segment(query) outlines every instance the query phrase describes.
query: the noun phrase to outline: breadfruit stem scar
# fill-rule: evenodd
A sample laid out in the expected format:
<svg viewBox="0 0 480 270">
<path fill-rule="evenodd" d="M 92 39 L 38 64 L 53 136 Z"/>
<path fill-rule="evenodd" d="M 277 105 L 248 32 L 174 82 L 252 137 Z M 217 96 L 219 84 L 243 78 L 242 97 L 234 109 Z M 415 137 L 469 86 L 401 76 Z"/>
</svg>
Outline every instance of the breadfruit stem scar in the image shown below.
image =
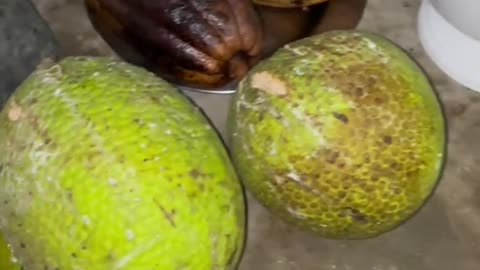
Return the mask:
<svg viewBox="0 0 480 270">
<path fill-rule="evenodd" d="M 21 107 L 17 105 L 15 101 L 12 101 L 10 108 L 8 112 L 8 116 L 9 120 L 13 121 L 17 121 L 23 116 L 23 112 Z"/>
<path fill-rule="evenodd" d="M 274 95 L 283 96 L 287 94 L 288 90 L 285 82 L 268 72 L 258 72 L 260 73 L 255 73 L 252 77 L 252 87 L 253 87 L 266 92 Z"/>
</svg>

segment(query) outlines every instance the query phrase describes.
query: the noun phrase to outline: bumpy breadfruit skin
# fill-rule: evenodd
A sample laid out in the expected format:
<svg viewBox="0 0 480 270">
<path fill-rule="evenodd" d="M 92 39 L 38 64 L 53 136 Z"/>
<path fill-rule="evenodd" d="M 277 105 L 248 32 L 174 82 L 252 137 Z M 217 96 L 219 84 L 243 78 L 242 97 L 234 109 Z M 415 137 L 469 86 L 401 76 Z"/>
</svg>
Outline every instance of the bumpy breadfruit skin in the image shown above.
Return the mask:
<svg viewBox="0 0 480 270">
<path fill-rule="evenodd" d="M 406 220 L 422 206 L 432 192 L 442 172 L 446 139 L 444 117 L 441 105 L 423 71 L 397 45 L 382 37 L 364 31 L 332 31 L 290 43 L 276 52 L 273 56 L 257 65 L 242 82 L 234 98 L 230 114 L 228 133 L 234 163 L 248 190 L 265 206 L 284 220 L 301 228 L 328 238 L 357 239 L 374 237 L 391 230 Z"/>
<path fill-rule="evenodd" d="M 22 268 L 21 267 L 18 263 L 13 260 L 13 254 L 9 245 L 5 240 L 3 236 L 3 235 L 0 234 L 0 269 L 5 270 L 19 270 Z"/>
<path fill-rule="evenodd" d="M 173 87 L 152 74 L 131 65 L 107 58 L 68 57 L 56 64 L 38 69 L 16 90 L 0 114 L 0 148 L 3 153 L 0 158 L 0 229 L 12 245 L 15 255 L 27 270 L 115 270 L 160 269 L 164 270 L 191 269 L 234 269 L 239 259 L 243 245 L 245 216 L 242 189 L 221 141 L 197 107 Z"/>
</svg>

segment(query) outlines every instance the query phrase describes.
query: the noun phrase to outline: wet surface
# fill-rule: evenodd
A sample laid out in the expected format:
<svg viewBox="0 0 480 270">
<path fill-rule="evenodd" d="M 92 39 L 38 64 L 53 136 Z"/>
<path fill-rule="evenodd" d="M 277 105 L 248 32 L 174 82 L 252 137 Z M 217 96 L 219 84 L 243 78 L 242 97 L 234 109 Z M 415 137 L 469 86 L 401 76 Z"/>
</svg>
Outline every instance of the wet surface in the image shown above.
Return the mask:
<svg viewBox="0 0 480 270">
<path fill-rule="evenodd" d="M 397 229 L 374 239 L 353 241 L 336 241 L 323 239 L 307 233 L 298 231 L 272 216 L 252 199 L 249 200 L 249 227 L 248 244 L 239 270 L 420 270 L 480 270 L 480 165 L 480 145 L 476 144 L 480 137 L 480 95 L 459 85 L 444 75 L 426 56 L 418 40 L 416 29 L 416 17 L 420 1 L 394 1 L 370 0 L 359 28 L 379 33 L 393 40 L 412 54 L 428 72 L 444 104 L 449 126 L 449 153 L 444 175 L 433 196 L 420 212 Z M 82 3 L 78 0 L 34 0 L 43 15 L 49 22 L 66 55 L 112 55 L 112 52 L 94 31 L 86 17 Z M 231 96 L 227 95 L 213 95 L 189 92 L 188 94 L 202 107 L 221 133 L 225 131 L 226 114 Z"/>
</svg>

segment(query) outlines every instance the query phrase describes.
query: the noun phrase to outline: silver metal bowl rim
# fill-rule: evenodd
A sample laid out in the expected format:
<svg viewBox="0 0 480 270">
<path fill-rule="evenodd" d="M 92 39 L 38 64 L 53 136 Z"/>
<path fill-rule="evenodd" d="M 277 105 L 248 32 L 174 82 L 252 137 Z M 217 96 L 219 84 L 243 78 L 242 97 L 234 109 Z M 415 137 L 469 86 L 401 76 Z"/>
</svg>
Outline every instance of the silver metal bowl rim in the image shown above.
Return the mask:
<svg viewBox="0 0 480 270">
<path fill-rule="evenodd" d="M 226 95 L 233 94 L 237 91 L 238 87 L 238 83 L 230 83 L 218 89 L 206 89 L 196 88 L 180 85 L 176 85 L 176 87 L 183 91 L 194 92 L 198 92 L 208 94 L 213 94 Z"/>
</svg>

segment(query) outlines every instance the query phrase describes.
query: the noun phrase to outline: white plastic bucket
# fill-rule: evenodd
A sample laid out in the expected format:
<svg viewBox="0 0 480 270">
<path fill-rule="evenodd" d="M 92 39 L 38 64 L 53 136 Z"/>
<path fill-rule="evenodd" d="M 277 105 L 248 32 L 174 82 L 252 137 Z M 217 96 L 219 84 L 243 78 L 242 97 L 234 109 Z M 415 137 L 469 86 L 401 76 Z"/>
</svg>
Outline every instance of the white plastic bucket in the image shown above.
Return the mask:
<svg viewBox="0 0 480 270">
<path fill-rule="evenodd" d="M 420 40 L 427 54 L 437 66 L 451 78 L 461 84 L 473 90 L 480 92 L 480 0 L 423 0 L 418 15 L 418 32 Z"/>
</svg>

